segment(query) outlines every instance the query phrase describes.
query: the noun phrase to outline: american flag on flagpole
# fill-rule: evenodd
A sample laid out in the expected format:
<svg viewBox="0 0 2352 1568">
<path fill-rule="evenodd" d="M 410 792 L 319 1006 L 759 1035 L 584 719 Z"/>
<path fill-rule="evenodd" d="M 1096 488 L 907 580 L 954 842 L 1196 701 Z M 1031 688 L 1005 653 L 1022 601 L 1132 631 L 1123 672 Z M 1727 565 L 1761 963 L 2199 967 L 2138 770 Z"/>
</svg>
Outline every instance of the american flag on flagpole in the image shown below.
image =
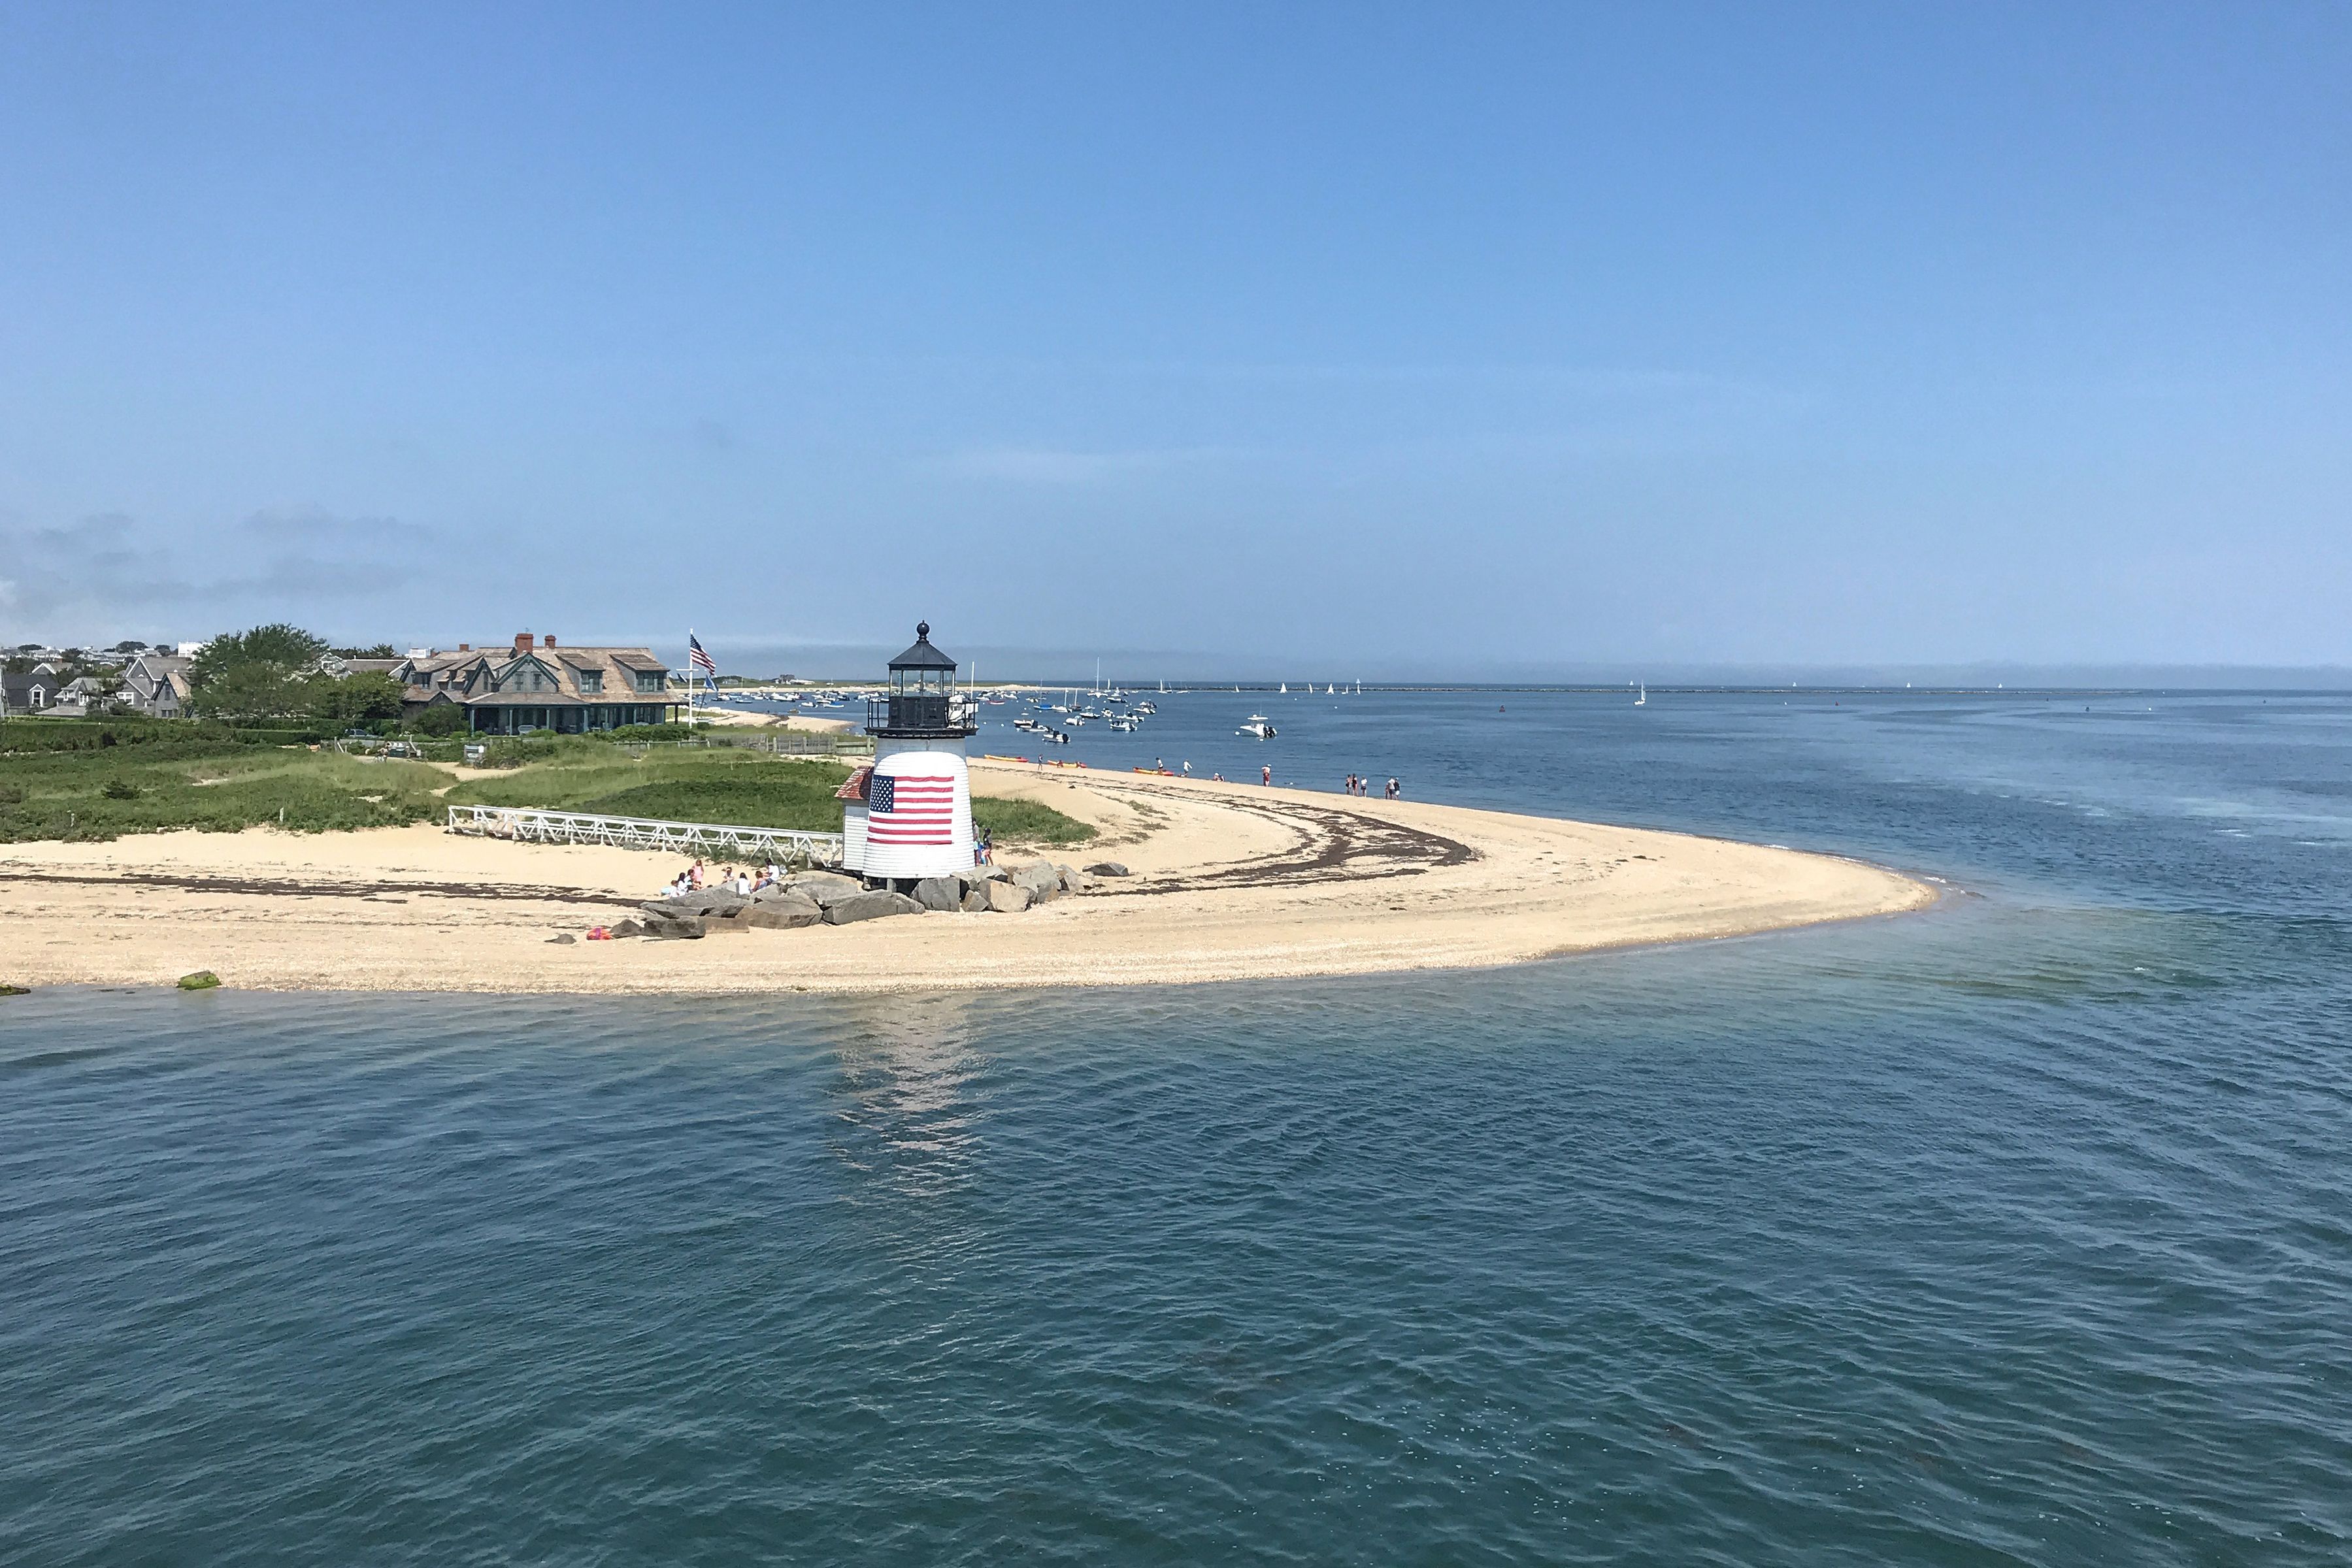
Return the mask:
<svg viewBox="0 0 2352 1568">
<path fill-rule="evenodd" d="M 715 686 L 716 664 L 701 645 L 696 636 L 689 632 L 689 671 L 703 674 L 710 685 Z"/>
<path fill-rule="evenodd" d="M 875 844 L 945 845 L 953 843 L 955 782 L 951 776 L 875 775 L 867 780 L 867 842 Z"/>
</svg>

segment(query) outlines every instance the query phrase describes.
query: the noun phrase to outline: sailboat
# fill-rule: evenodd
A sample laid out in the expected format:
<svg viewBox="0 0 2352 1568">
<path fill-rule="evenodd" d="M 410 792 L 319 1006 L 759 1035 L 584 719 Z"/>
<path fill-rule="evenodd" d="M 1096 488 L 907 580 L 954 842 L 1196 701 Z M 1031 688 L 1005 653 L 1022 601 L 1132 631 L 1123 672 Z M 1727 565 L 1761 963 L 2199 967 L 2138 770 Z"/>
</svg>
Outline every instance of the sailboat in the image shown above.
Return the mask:
<svg viewBox="0 0 2352 1568">
<path fill-rule="evenodd" d="M 1283 683 L 1279 685 L 1278 690 L 1282 694 L 1286 695 L 1287 689 L 1286 683 Z"/>
<path fill-rule="evenodd" d="M 1634 706 L 1646 706 L 1646 687 L 1645 683 L 1640 685 L 1636 702 Z"/>
</svg>

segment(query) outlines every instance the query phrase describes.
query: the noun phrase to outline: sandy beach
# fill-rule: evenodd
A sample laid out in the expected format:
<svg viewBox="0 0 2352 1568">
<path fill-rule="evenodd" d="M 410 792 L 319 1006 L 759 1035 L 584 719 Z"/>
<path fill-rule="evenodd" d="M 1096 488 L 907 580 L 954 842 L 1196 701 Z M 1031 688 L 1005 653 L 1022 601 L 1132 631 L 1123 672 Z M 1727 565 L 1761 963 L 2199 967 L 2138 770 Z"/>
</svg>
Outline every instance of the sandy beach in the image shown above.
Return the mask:
<svg viewBox="0 0 2352 1568">
<path fill-rule="evenodd" d="M 1039 799 L 1098 828 L 1098 842 L 1051 857 L 1073 863 L 1120 861 L 1133 875 L 1022 915 L 929 915 L 842 926 L 732 933 L 699 941 L 550 942 L 625 916 L 678 869 L 670 857 L 611 848 L 530 845 L 449 834 L 435 825 L 330 834 L 171 832 L 93 844 L 22 843 L 0 850 L 0 979 L 19 984 L 163 985 L 200 968 L 244 988 L 496 992 L 824 992 L 1182 982 L 1494 966 L 1622 946 L 1726 937 L 1922 908 L 1937 895 L 1922 882 L 1850 860 L 1718 840 L 1437 806 L 1152 777 L 974 762 L 978 793 Z M 1006 849 L 1006 864 L 1037 857 Z"/>
</svg>

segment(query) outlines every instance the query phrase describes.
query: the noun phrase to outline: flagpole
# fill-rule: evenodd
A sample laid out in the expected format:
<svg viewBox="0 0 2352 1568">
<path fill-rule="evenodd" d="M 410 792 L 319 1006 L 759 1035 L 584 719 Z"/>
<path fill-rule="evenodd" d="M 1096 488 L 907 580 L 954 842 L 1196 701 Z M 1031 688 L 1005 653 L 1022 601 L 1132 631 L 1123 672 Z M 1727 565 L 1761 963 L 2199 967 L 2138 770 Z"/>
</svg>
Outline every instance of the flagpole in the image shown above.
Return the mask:
<svg viewBox="0 0 2352 1568">
<path fill-rule="evenodd" d="M 687 726 L 688 729 L 688 738 L 692 738 L 692 728 L 694 721 L 695 672 L 692 650 L 695 645 L 695 633 L 690 626 L 689 631 L 689 649 L 688 676 L 688 703 Z"/>
</svg>

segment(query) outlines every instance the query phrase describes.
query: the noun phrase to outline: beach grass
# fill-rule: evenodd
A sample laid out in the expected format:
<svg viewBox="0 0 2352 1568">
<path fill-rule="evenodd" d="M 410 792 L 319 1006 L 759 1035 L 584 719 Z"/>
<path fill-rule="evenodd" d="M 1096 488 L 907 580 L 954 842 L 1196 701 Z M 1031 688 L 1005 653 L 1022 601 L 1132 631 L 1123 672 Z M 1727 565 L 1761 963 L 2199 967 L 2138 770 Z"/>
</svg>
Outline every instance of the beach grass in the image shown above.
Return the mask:
<svg viewBox="0 0 2352 1568">
<path fill-rule="evenodd" d="M 823 759 L 781 759 L 755 750 L 729 748 L 655 750 L 636 758 L 591 741 L 572 743 L 496 779 L 472 780 L 448 792 L 452 803 L 526 806 L 653 819 L 828 832 L 840 831 L 842 804 L 833 793 L 849 775 L 848 767 Z M 972 806 L 975 823 L 1002 843 L 1060 846 L 1086 843 L 1096 836 L 1094 828 L 1040 803 L 975 796 Z"/>
<path fill-rule="evenodd" d="M 841 803 L 834 795 L 849 768 L 831 760 L 783 758 L 745 748 L 652 748 L 640 755 L 599 739 L 573 738 L 530 748 L 530 761 L 497 775 L 453 783 L 449 772 L 423 762 L 363 759 L 330 751 L 197 741 L 193 736 L 173 743 L 51 751 L 0 758 L 0 841 L 106 840 L 127 834 L 183 829 L 230 832 L 266 823 L 304 832 L 406 825 L 437 818 L 446 804 L 511 805 L 657 819 L 830 832 L 841 830 Z M 1043 804 L 977 797 L 974 821 L 1001 842 L 1055 846 L 1084 843 L 1095 830 Z"/>
<path fill-rule="evenodd" d="M 975 796 L 971 803 L 975 827 L 986 831 L 993 841 L 1003 844 L 1032 844 L 1065 848 L 1089 842 L 1098 835 L 1095 828 L 1036 801 Z"/>
<path fill-rule="evenodd" d="M 470 779 L 447 792 L 450 803 L 532 807 L 644 818 L 830 832 L 840 831 L 841 805 L 833 791 L 848 777 L 848 768 L 828 760 L 781 760 L 764 753 L 735 748 L 652 750 L 639 758 L 591 741 L 562 748 L 495 779 Z"/>
<path fill-rule="evenodd" d="M 12 757 L 0 765 L 0 841 L 108 840 L 125 834 L 184 829 L 230 832 L 266 823 L 300 832 L 402 825 L 425 820 L 440 810 L 434 792 L 448 776 L 420 763 L 362 760 L 328 752 L 220 743 L 213 746 L 124 747 Z"/>
</svg>

